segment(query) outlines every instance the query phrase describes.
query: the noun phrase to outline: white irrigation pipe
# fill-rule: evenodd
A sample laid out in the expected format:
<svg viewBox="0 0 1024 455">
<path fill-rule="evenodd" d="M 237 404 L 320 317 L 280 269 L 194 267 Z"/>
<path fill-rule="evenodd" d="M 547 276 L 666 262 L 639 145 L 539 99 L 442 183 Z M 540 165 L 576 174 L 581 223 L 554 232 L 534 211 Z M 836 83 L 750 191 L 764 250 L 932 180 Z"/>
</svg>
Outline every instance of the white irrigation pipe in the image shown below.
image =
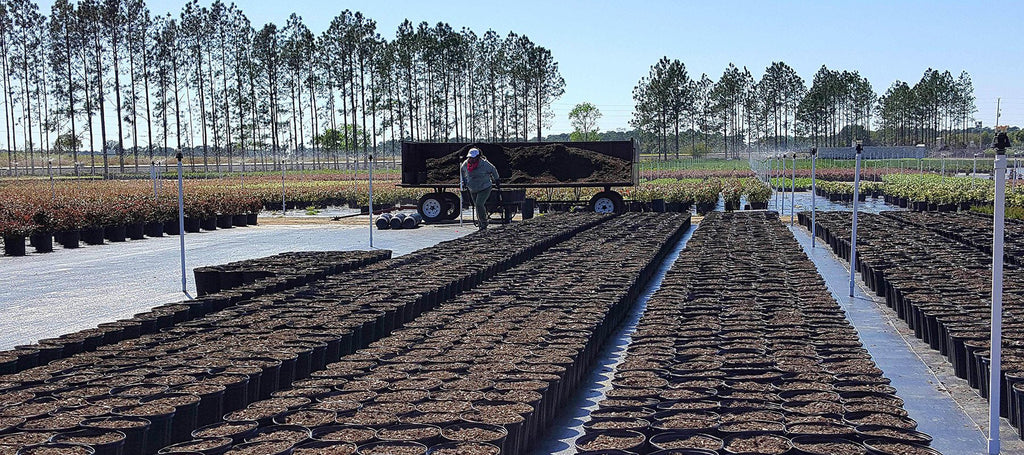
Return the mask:
<svg viewBox="0 0 1024 455">
<path fill-rule="evenodd" d="M 854 296 L 855 279 L 856 271 L 856 251 L 857 229 L 859 202 L 859 192 L 861 161 L 862 147 L 860 141 L 857 141 L 856 148 L 855 181 L 854 186 L 853 205 L 851 249 L 850 258 L 850 271 L 849 294 L 851 298 Z"/>
<path fill-rule="evenodd" d="M 373 219 L 374 214 L 373 207 L 373 156 L 370 154 L 368 164 L 369 181 L 368 192 L 369 228 L 369 247 L 373 248 L 373 228 L 374 224 Z"/>
<path fill-rule="evenodd" d="M 791 190 L 791 226 L 795 226 L 795 190 L 796 168 L 796 151 L 793 154 L 793 164 Z"/>
<path fill-rule="evenodd" d="M 992 295 L 991 318 L 990 349 L 989 416 L 989 427 L 988 450 L 991 455 L 1000 453 L 1000 418 L 1001 380 L 1001 344 L 1002 314 L 1004 221 L 1005 211 L 1005 176 L 1007 164 L 1005 149 L 1009 142 L 1005 132 L 998 132 L 996 140 L 996 154 L 994 164 L 995 193 L 993 210 L 993 222 L 994 226 L 992 256 Z"/>
<path fill-rule="evenodd" d="M 285 186 L 285 176 L 286 170 L 285 172 L 286 159 L 282 157 L 281 162 L 281 179 L 282 201 L 282 216 L 286 216 L 286 201 L 285 197 L 286 193 Z"/>
<path fill-rule="evenodd" d="M 158 197 L 157 181 L 156 174 L 155 161 L 151 161 L 150 171 L 153 188 L 154 199 L 155 201 Z"/>
<path fill-rule="evenodd" d="M 183 178 L 182 163 L 183 155 L 179 151 L 176 156 L 177 163 L 178 185 L 178 203 L 179 225 L 180 258 L 181 276 L 181 291 L 188 297 L 187 286 L 187 280 L 185 260 L 185 243 L 184 239 L 185 235 L 184 220 L 183 185 Z"/>
<path fill-rule="evenodd" d="M 816 225 L 815 221 L 816 209 L 816 161 L 817 147 L 812 147 L 811 150 L 812 170 L 811 174 L 812 184 L 811 200 L 812 204 L 811 235 L 812 233 L 812 250 L 816 245 Z"/>
</svg>

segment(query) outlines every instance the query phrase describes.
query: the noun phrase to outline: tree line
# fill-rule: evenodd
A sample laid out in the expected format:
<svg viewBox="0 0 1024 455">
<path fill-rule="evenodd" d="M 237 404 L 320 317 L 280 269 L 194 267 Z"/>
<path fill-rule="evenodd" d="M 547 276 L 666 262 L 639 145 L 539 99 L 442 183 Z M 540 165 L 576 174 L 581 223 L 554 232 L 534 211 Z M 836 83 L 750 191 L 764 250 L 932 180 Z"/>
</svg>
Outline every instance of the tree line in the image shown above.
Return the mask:
<svg viewBox="0 0 1024 455">
<path fill-rule="evenodd" d="M 143 0 L 56 0 L 47 16 L 30 0 L 0 1 L 0 80 L 3 86 L 4 138 L 9 163 L 20 149 L 34 168 L 53 152 L 70 154 L 77 163 L 80 151 L 88 154 L 94 169 L 99 156 L 106 176 L 113 156 L 120 170 L 182 150 L 193 167 L 226 164 L 229 171 L 241 160 L 273 167 L 292 152 L 320 167 L 343 167 L 349 155 L 365 161 L 372 153 L 393 153 L 399 141 L 492 140 L 527 140 L 540 137 L 551 116 L 551 103 L 564 92 L 564 81 L 551 51 L 516 32 L 501 35 L 491 29 L 480 35 L 467 28 L 456 29 L 448 24 L 404 21 L 389 39 L 381 34 L 374 20 L 348 9 L 335 16 L 326 30 L 314 34 L 295 13 L 282 24 L 253 25 L 238 6 L 216 0 L 207 6 L 192 0 L 177 14 L 152 14 Z"/>
<path fill-rule="evenodd" d="M 968 144 L 972 118 L 976 108 L 970 76 L 965 72 L 955 79 L 949 71 L 926 70 L 920 81 L 913 85 L 897 80 L 882 97 L 876 94 L 870 82 L 856 71 L 836 71 L 823 66 L 814 74 L 809 86 L 793 68 L 782 62 L 772 62 L 758 81 L 746 67 L 740 68 L 731 63 L 716 81 L 705 74 L 691 77 L 682 61 L 664 57 L 654 64 L 633 90 L 635 106 L 631 124 L 638 132 L 645 149 L 664 155 L 686 153 L 697 155 L 712 148 L 723 149 L 727 157 L 738 157 L 740 152 L 754 148 L 784 150 L 797 145 L 832 146 L 847 145 L 857 140 L 884 145 L 948 145 L 962 148 Z"/>
</svg>

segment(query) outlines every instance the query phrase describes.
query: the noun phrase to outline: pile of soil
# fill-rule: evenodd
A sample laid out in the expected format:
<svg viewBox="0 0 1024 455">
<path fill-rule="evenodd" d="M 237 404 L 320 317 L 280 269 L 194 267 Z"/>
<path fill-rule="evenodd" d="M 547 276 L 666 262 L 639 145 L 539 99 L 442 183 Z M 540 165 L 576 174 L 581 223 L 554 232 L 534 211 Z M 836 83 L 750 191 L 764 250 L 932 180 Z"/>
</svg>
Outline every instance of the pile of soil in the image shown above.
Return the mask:
<svg viewBox="0 0 1024 455">
<path fill-rule="evenodd" d="M 506 148 L 498 144 L 481 143 L 468 145 L 457 151 L 442 157 L 426 160 L 428 172 L 426 184 L 457 184 L 459 180 L 458 170 L 470 148 L 475 147 L 480 149 L 484 157 L 496 167 L 503 183 L 520 184 L 589 183 L 614 182 L 626 182 L 631 180 L 631 162 L 589 150 L 557 144 L 547 144 L 532 146 Z"/>
</svg>

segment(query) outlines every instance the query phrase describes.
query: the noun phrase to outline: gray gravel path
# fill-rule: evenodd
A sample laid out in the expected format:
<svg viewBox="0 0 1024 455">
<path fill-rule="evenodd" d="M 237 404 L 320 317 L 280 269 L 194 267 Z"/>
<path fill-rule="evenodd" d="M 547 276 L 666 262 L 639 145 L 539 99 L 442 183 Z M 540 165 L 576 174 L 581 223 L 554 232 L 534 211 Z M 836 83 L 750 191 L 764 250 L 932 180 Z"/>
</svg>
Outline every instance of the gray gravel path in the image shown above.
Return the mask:
<svg viewBox="0 0 1024 455">
<path fill-rule="evenodd" d="M 177 235 L 67 250 L 56 245 L 53 253 L 0 258 L 0 350 L 95 326 L 100 323 L 128 317 L 158 305 L 182 300 L 179 255 L 179 241 Z M 192 271 L 195 267 L 220 264 L 290 251 L 362 250 L 369 249 L 367 227 L 346 225 L 317 225 L 305 226 L 267 225 L 234 228 L 186 235 L 186 262 L 189 293 L 195 295 Z M 425 226 L 414 230 L 374 231 L 374 247 L 392 250 L 397 256 L 472 232 L 472 225 L 461 228 L 455 225 Z"/>
</svg>

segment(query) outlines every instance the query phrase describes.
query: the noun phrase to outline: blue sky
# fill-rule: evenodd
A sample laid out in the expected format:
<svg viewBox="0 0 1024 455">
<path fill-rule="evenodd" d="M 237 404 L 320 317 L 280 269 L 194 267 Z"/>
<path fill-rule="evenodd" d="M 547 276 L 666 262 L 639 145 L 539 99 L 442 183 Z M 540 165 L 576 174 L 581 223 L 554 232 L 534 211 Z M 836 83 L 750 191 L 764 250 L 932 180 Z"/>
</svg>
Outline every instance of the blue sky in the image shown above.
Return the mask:
<svg viewBox="0 0 1024 455">
<path fill-rule="evenodd" d="M 748 67 L 757 79 L 773 61 L 783 61 L 795 68 L 808 83 L 821 64 L 833 69 L 859 70 L 881 95 L 895 79 L 915 83 L 928 67 L 951 71 L 955 76 L 965 69 L 973 78 L 978 110 L 976 117 L 987 126 L 994 124 L 996 97 L 1002 97 L 1002 124 L 1024 125 L 1024 60 L 1020 57 L 1024 37 L 1015 24 L 1022 4 L 1011 2 L 933 0 L 929 1 L 687 1 L 653 0 L 621 1 L 599 0 L 536 1 L 406 0 L 293 1 L 237 0 L 255 26 L 272 21 L 282 25 L 291 12 L 298 13 L 315 33 L 320 33 L 343 8 L 358 11 L 377 21 L 379 33 L 391 39 L 398 24 L 407 18 L 415 22 L 447 22 L 455 28 L 468 27 L 480 34 L 490 28 L 503 35 L 511 31 L 527 35 L 535 42 L 552 50 L 566 81 L 565 95 L 554 104 L 556 118 L 550 132 L 569 132 L 568 112 L 575 104 L 586 100 L 597 105 L 604 114 L 598 125 L 604 130 L 627 127 L 632 110 L 632 89 L 662 55 L 682 60 L 693 77 L 705 73 L 717 80 L 729 62 Z M 153 12 L 179 12 L 185 0 L 146 0 Z M 51 1 L 43 0 L 39 5 L 48 12 Z"/>
</svg>

